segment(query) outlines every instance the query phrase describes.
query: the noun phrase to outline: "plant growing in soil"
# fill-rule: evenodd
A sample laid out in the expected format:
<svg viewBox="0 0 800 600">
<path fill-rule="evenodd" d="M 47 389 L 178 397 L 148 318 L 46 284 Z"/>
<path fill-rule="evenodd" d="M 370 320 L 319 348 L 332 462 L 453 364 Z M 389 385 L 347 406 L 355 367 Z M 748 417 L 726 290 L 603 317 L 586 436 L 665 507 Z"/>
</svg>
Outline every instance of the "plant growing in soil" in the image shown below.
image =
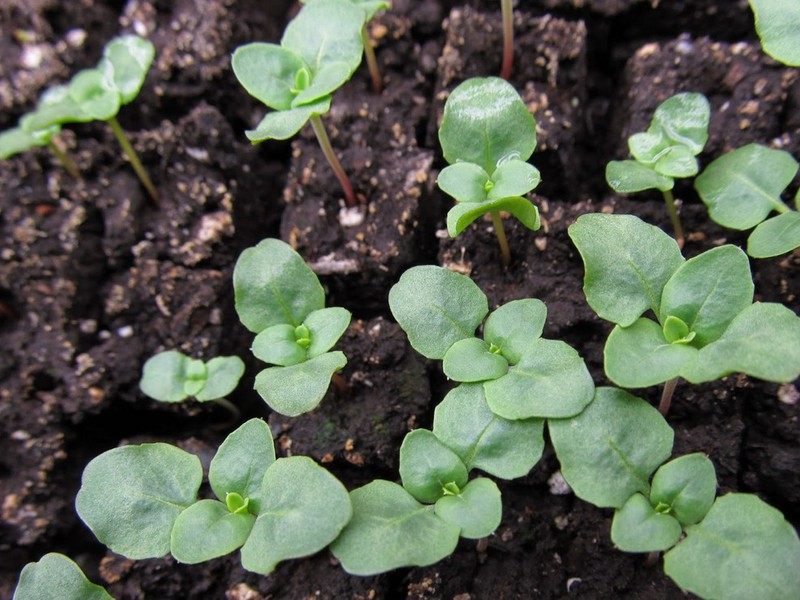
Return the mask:
<svg viewBox="0 0 800 600">
<path fill-rule="evenodd" d="M 245 569 L 263 574 L 272 572 L 280 561 L 314 554 L 332 542 L 352 516 L 348 492 L 335 477 L 307 457 L 295 456 L 276 460 L 273 440 L 268 425 L 260 419 L 251 419 L 232 432 L 220 446 L 209 467 L 208 481 L 217 499 L 197 499 L 197 493 L 203 479 L 203 470 L 199 458 L 169 444 L 158 443 L 118 447 L 102 454 L 87 464 L 76 500 L 77 513 L 101 542 L 117 553 L 132 559 L 160 557 L 169 553 L 180 562 L 194 564 L 222 556 L 241 548 L 241 562 Z"/>
<path fill-rule="evenodd" d="M 513 16 L 513 5 L 512 0 L 501 0 L 501 10 L 503 33 L 503 56 L 500 77 L 506 80 L 510 79 L 513 69 L 514 39 Z"/>
<path fill-rule="evenodd" d="M 586 269 L 583 289 L 589 304 L 600 317 L 616 324 L 604 346 L 605 373 L 612 382 L 623 387 L 636 388 L 666 383 L 660 406 L 661 414 L 666 414 L 679 376 L 695 384 L 712 381 L 731 373 L 740 372 L 768 381 L 790 382 L 800 374 L 800 318 L 782 304 L 753 302 L 754 287 L 747 257 L 738 247 L 727 245 L 714 248 L 688 260 L 684 259 L 676 242 L 661 230 L 629 215 L 590 214 L 579 217 L 567 230 L 583 259 Z M 654 313 L 655 320 L 642 316 L 648 309 Z"/>
<path fill-rule="evenodd" d="M 671 191 L 674 185 L 674 179 L 692 177 L 698 173 L 699 167 L 696 157 L 707 143 L 710 108 L 707 99 L 700 93 L 680 93 L 664 101 L 656 110 L 647 131 L 634 134 L 628 138 L 628 147 L 634 160 L 610 161 L 606 168 L 606 179 L 611 188 L 620 193 L 631 193 L 651 189 L 659 189 L 663 195 L 679 247 L 683 247 L 684 236 L 674 199 Z"/>
<path fill-rule="evenodd" d="M 153 356 L 145 362 L 139 386 L 144 394 L 158 401 L 170 403 L 181 402 L 192 396 L 201 402 L 213 401 L 223 406 L 233 414 L 238 416 L 238 409 L 224 398 L 236 388 L 245 370 L 244 362 L 238 356 L 226 356 L 216 357 L 206 362 L 191 358 L 177 351 L 166 351 Z"/>
<path fill-rule="evenodd" d="M 800 6 L 791 0 L 749 0 L 750 7 L 754 13 L 756 31 L 760 39 L 764 52 L 784 64 L 792 66 L 800 66 Z"/>
<path fill-rule="evenodd" d="M 347 360 L 341 351 L 330 351 L 348 327 L 352 315 L 342 307 L 325 307 L 325 293 L 316 275 L 292 248 L 280 240 L 267 239 L 241 253 L 235 266 L 233 278 L 237 313 L 243 325 L 256 335 L 252 347 L 253 354 L 261 360 L 276 366 L 262 370 L 256 377 L 255 388 L 271 408 L 287 416 L 295 416 L 311 410 L 319 404 L 328 388 L 332 376 L 346 364 Z"/>
<path fill-rule="evenodd" d="M 598 388 L 594 401 L 578 416 L 567 420 L 551 419 L 548 424 L 551 440 L 560 463 L 562 475 L 578 497 L 597 506 L 615 508 L 611 531 L 612 542 L 623 551 L 649 553 L 664 551 L 664 571 L 682 588 L 705 598 L 764 598 L 779 599 L 791 597 L 800 586 L 800 572 L 795 568 L 800 560 L 800 541 L 794 529 L 777 510 L 751 494 L 732 493 L 716 498 L 716 476 L 712 462 L 703 454 L 689 454 L 665 463 L 672 451 L 674 433 L 661 415 L 645 401 L 616 388 Z"/>
<path fill-rule="evenodd" d="M 45 130 L 56 125 L 99 120 L 106 121 L 141 182 L 154 202 L 158 204 L 158 193 L 116 117 L 121 107 L 133 101 L 139 93 L 155 55 L 155 48 L 150 41 L 135 35 L 123 35 L 110 41 L 104 49 L 103 56 L 96 68 L 83 70 L 76 74 L 66 86 L 60 86 L 50 91 L 47 102 L 39 106 L 26 125 L 28 132 Z"/>
<path fill-rule="evenodd" d="M 359 65 L 364 48 L 360 35 L 368 12 L 350 0 L 315 0 L 304 6 L 297 15 L 287 26 L 279 45 L 267 43 L 253 43 L 237 48 L 233 54 L 232 65 L 236 77 L 248 93 L 273 110 L 266 115 L 253 130 L 246 131 L 246 135 L 254 144 L 270 139 L 288 139 L 297 133 L 306 123 L 310 122 L 325 156 L 340 182 L 349 206 L 357 205 L 356 197 L 349 179 L 333 150 L 321 118 L 330 109 L 333 93 L 350 78 Z"/>
<path fill-rule="evenodd" d="M 21 572 L 12 600 L 41 600 L 53 598 L 58 598 L 64 600 L 114 600 L 104 588 L 89 581 L 78 565 L 65 555 L 57 553 L 48 553 L 38 561 L 27 564 Z"/>
<path fill-rule="evenodd" d="M 445 104 L 439 137 L 445 159 L 450 165 L 440 172 L 437 182 L 442 190 L 459 201 L 447 214 L 447 225 L 449 236 L 456 237 L 471 223 L 485 214 L 490 214 L 501 250 L 503 265 L 507 267 L 510 262 L 510 252 L 504 230 L 500 211 L 509 211 L 528 229 L 535 230 L 540 226 L 538 209 L 524 196 L 540 183 L 539 171 L 532 165 L 526 162 L 536 148 L 536 122 L 517 92 L 510 84 L 500 78 L 473 78 L 462 83 L 453 90 Z"/>
<path fill-rule="evenodd" d="M 696 179 L 694 185 L 703 202 L 708 206 L 710 218 L 721 225 L 739 230 L 755 227 L 748 240 L 747 253 L 754 258 L 772 257 L 789 252 L 800 246 L 800 212 L 793 210 L 781 199 L 781 195 L 792 181 L 798 170 L 798 163 L 788 152 L 772 149 L 756 144 L 750 144 L 720 157 L 710 163 Z M 795 206 L 800 210 L 800 192 L 795 197 Z M 772 211 L 779 212 L 778 216 L 767 218 Z"/>
</svg>

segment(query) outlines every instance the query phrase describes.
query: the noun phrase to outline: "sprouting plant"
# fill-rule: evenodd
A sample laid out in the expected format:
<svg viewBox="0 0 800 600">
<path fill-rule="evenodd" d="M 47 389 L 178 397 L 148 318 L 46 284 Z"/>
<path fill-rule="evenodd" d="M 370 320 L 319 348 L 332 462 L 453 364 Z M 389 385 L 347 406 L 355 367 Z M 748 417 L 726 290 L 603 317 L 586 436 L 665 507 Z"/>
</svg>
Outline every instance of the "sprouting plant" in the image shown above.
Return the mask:
<svg viewBox="0 0 800 600">
<path fill-rule="evenodd" d="M 78 565 L 65 555 L 57 553 L 47 553 L 39 561 L 26 564 L 21 573 L 12 600 L 72 600 L 114 600 L 104 588 L 89 581 Z"/>
<path fill-rule="evenodd" d="M 792 0 L 749 0 L 750 6 L 755 16 L 755 27 L 765 53 L 786 65 L 795 66 L 800 66 L 800 5 Z"/>
<path fill-rule="evenodd" d="M 499 211 L 509 211 L 529 229 L 536 230 L 540 225 L 538 210 L 524 195 L 534 189 L 540 181 L 539 171 L 532 165 L 526 162 L 536 148 L 536 122 L 517 92 L 510 84 L 500 78 L 473 78 L 462 83 L 453 90 L 445 104 L 439 137 L 445 159 L 450 165 L 440 172 L 437 183 L 442 190 L 459 201 L 447 214 L 448 235 L 455 237 L 480 216 L 490 213 L 501 250 L 504 267 L 510 263 L 510 252 Z"/>
<path fill-rule="evenodd" d="M 595 399 L 580 415 L 567 420 L 551 419 L 548 424 L 551 440 L 560 463 L 562 475 L 578 497 L 597 506 L 615 508 L 610 537 L 616 546 L 626 552 L 654 553 L 664 550 L 664 571 L 682 588 L 706 598 L 763 598 L 776 600 L 791 597 L 800 587 L 800 541 L 794 529 L 778 511 L 752 494 L 732 493 L 715 499 L 717 483 L 713 463 L 702 454 L 685 455 L 665 463 L 672 451 L 674 433 L 660 414 L 646 402 L 616 388 L 598 388 Z"/>
<path fill-rule="evenodd" d="M 490 409 L 496 415 L 508 419 L 566 417 L 579 413 L 592 399 L 594 386 L 585 364 L 576 351 L 563 341 L 541 338 L 547 312 L 545 305 L 537 299 L 515 300 L 499 307 L 488 316 L 483 327 L 483 339 L 476 337 L 476 332 L 489 311 L 487 298 L 474 282 L 466 276 L 435 266 L 420 266 L 407 270 L 389 292 L 389 304 L 393 315 L 407 335 L 413 348 L 427 358 L 442 360 L 444 373 L 456 382 L 481 383 Z"/>
<path fill-rule="evenodd" d="M 56 87 L 48 93 L 48 102 L 37 107 L 26 127 L 29 132 L 45 130 L 55 125 L 99 120 L 107 122 L 141 182 L 154 202 L 158 203 L 158 193 L 116 117 L 120 107 L 133 101 L 139 93 L 155 55 L 155 48 L 150 41 L 135 35 L 123 35 L 110 41 L 104 49 L 103 55 L 96 68 L 83 70 L 73 76 L 68 85 Z"/>
<path fill-rule="evenodd" d="M 235 406 L 225 399 L 236 387 L 245 370 L 244 362 L 238 356 L 226 356 L 216 357 L 206 362 L 188 357 L 180 352 L 172 350 L 154 355 L 145 362 L 141 380 L 139 385 L 142 392 L 155 400 L 170 403 L 181 402 L 192 396 L 201 402 L 214 401 L 229 410 L 235 417 L 240 413 Z"/>
<path fill-rule="evenodd" d="M 513 7 L 512 0 L 501 0 L 501 9 L 503 33 L 503 56 L 500 77 L 508 81 L 512 75 L 513 67 L 514 31 L 513 24 Z"/>
<path fill-rule="evenodd" d="M 692 177 L 698 173 L 699 167 L 696 157 L 707 143 L 710 112 L 709 104 L 704 95 L 696 93 L 681 93 L 667 99 L 657 107 L 647 131 L 634 134 L 628 138 L 628 147 L 634 160 L 610 161 L 606 168 L 606 179 L 611 188 L 620 193 L 631 193 L 651 189 L 659 189 L 663 195 L 679 247 L 683 247 L 684 236 L 674 199 L 671 191 L 674 185 L 674 179 Z"/>
<path fill-rule="evenodd" d="M 241 253 L 235 266 L 233 278 L 237 312 L 241 321 L 247 329 L 256 334 L 252 347 L 253 354 L 259 359 L 276 366 L 264 369 L 256 377 L 255 388 L 271 408 L 287 416 L 296 416 L 317 407 L 328 388 L 331 377 L 347 363 L 346 357 L 339 351 L 330 351 L 348 327 L 352 315 L 342 307 L 325 307 L 325 293 L 316 275 L 292 248 L 280 240 L 267 239 Z"/>
<path fill-rule="evenodd" d="M 255 128 L 245 133 L 254 144 L 269 139 L 287 139 L 297 133 L 306 122 L 310 122 L 325 156 L 340 182 L 349 206 L 357 205 L 356 197 L 349 179 L 334 152 L 320 116 L 330 109 L 333 92 L 348 81 L 360 63 L 364 47 L 361 40 L 361 33 L 367 13 L 351 0 L 315 0 L 303 7 L 294 19 L 287 26 L 279 45 L 267 43 L 253 43 L 237 48 L 233 54 L 232 65 L 236 77 L 248 93 L 273 110 L 267 114 Z"/>
<path fill-rule="evenodd" d="M 584 290 L 588 303 L 600 317 L 616 324 L 606 342 L 604 351 L 605 371 L 610 380 L 623 387 L 636 388 L 666 383 L 660 406 L 661 414 L 666 414 L 679 376 L 693 383 L 713 381 L 730 373 L 741 372 L 767 381 L 788 382 L 800 375 L 800 318 L 782 304 L 753 302 L 754 289 L 747 255 L 736 246 L 726 245 L 714 248 L 688 260 L 684 259 L 675 241 L 659 229 L 629 215 L 590 214 L 579 217 L 567 230 L 585 263 Z M 647 310 L 652 310 L 655 320 L 642 316 Z"/>
<path fill-rule="evenodd" d="M 203 479 L 203 470 L 198 457 L 168 444 L 158 443 L 118 447 L 102 454 L 87 464 L 76 500 L 77 513 L 101 542 L 117 553 L 132 559 L 159 557 L 170 553 L 179 562 L 194 564 L 222 556 L 241 548 L 241 562 L 245 569 L 264 574 L 272 572 L 280 561 L 313 554 L 333 541 L 351 517 L 351 505 L 347 491 L 333 475 L 303 455 L 276 459 L 273 440 L 268 425 L 260 419 L 251 419 L 232 432 L 220 446 L 209 467 L 208 482 L 217 499 L 197 499 L 197 493 Z"/>
<path fill-rule="evenodd" d="M 799 210 L 793 210 L 781 199 L 781 195 L 797 174 L 799 164 L 788 152 L 772 149 L 756 144 L 749 144 L 722 156 L 711 162 L 696 179 L 694 185 L 703 202 L 708 206 L 710 217 L 720 225 L 739 230 L 755 227 L 748 239 L 747 252 L 752 257 L 759 258 L 774 257 L 800 247 L 800 192 L 795 197 L 795 207 Z M 778 216 L 766 219 L 772 211 L 779 212 Z"/>
</svg>

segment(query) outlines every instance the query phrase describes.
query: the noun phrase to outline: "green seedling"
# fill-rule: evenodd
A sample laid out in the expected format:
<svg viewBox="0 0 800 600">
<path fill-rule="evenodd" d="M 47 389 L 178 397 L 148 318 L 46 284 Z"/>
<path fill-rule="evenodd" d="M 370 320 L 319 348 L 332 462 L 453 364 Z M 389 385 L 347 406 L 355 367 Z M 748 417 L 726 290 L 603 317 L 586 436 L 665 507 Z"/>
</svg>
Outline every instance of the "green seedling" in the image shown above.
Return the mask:
<svg viewBox="0 0 800 600">
<path fill-rule="evenodd" d="M 330 109 L 333 93 L 350 78 L 359 65 L 364 48 L 360 36 L 367 12 L 351 0 L 315 0 L 303 7 L 287 27 L 279 45 L 267 43 L 253 43 L 237 48 L 233 54 L 232 65 L 236 77 L 248 93 L 272 109 L 254 129 L 245 133 L 254 144 L 270 139 L 288 139 L 297 133 L 306 123 L 310 122 L 325 156 L 340 182 L 349 206 L 355 206 L 357 202 L 351 183 L 334 152 L 320 116 Z"/>
<path fill-rule="evenodd" d="M 628 138 L 628 147 L 634 160 L 610 161 L 606 168 L 606 179 L 611 188 L 620 193 L 632 193 L 650 189 L 659 189 L 663 195 L 679 247 L 683 248 L 684 236 L 672 193 L 675 178 L 692 177 L 698 173 L 699 167 L 696 157 L 707 143 L 710 114 L 710 106 L 704 95 L 695 93 L 680 93 L 664 101 L 656 110 L 647 131 L 634 134 Z"/>
<path fill-rule="evenodd" d="M 755 16 L 755 25 L 756 31 L 761 41 L 763 51 L 780 62 L 790 66 L 800 66 L 800 4 L 793 0 L 749 0 L 750 6 Z"/>
<path fill-rule="evenodd" d="M 578 497 L 597 506 L 616 508 L 611 529 L 612 542 L 623 551 L 649 553 L 668 550 L 664 557 L 664 570 L 679 586 L 704 598 L 788 598 L 800 587 L 800 573 L 796 568 L 800 560 L 800 542 L 794 529 L 777 510 L 750 494 L 730 494 L 716 498 L 716 477 L 713 465 L 703 454 L 685 455 L 664 464 L 671 454 L 674 434 L 662 416 L 646 402 L 616 388 L 598 388 L 594 401 L 578 416 L 567 420 L 551 419 L 548 424 L 551 440 L 560 463 L 562 475 Z"/>
<path fill-rule="evenodd" d="M 513 71 L 514 38 L 513 17 L 513 5 L 512 0 L 501 0 L 502 29 L 503 31 L 503 53 L 500 77 L 505 80 L 509 80 Z"/>
<path fill-rule="evenodd" d="M 456 237 L 471 223 L 484 214 L 490 213 L 501 250 L 504 267 L 510 263 L 510 252 L 499 211 L 509 211 L 529 229 L 536 230 L 540 225 L 538 209 L 524 196 L 540 183 L 539 171 L 527 161 L 536 147 L 536 121 L 512 85 L 499 78 L 473 78 L 462 83 L 454 89 L 445 104 L 439 138 L 445 158 L 450 165 L 440 172 L 437 182 L 442 190 L 456 199 L 458 203 L 447 213 L 447 225 L 449 236 Z"/>
<path fill-rule="evenodd" d="M 199 359 L 193 359 L 177 351 L 166 351 L 149 358 L 145 363 L 139 386 L 142 392 L 155 400 L 168 403 L 182 402 L 191 396 L 202 402 L 213 401 L 223 406 L 235 416 L 239 414 L 238 409 L 224 398 L 234 391 L 245 370 L 244 362 L 238 356 L 217 357 L 205 362 Z"/>
<path fill-rule="evenodd" d="M 241 321 L 247 329 L 256 334 L 252 347 L 253 354 L 261 360 L 276 366 L 265 369 L 256 376 L 255 388 L 272 409 L 287 416 L 295 416 L 311 410 L 319 404 L 327 390 L 332 376 L 346 365 L 347 359 L 341 351 L 330 351 L 348 327 L 351 316 L 347 310 L 337 307 L 325 308 L 325 293 L 316 275 L 292 248 L 280 240 L 266 239 L 257 245 L 242 252 L 235 266 L 233 277 L 237 312 Z"/>
<path fill-rule="evenodd" d="M 37 562 L 33 562 L 26 565 L 21 572 L 12 600 L 114 600 L 104 588 L 89 581 L 76 563 L 66 556 L 58 553 L 48 553 Z"/>
<path fill-rule="evenodd" d="M 180 562 L 194 564 L 222 556 L 241 548 L 241 562 L 245 569 L 263 574 L 271 573 L 279 562 L 316 553 L 334 540 L 352 516 L 348 492 L 334 476 L 307 457 L 299 456 L 276 459 L 273 440 L 268 426 L 260 419 L 251 419 L 229 435 L 219 448 L 209 467 L 208 481 L 217 499 L 197 499 L 197 493 L 204 477 L 199 458 L 171 445 L 160 443 L 120 447 L 101 454 L 87 465 L 76 500 L 77 513 L 101 542 L 117 553 L 132 559 L 152 558 L 170 554 Z"/>
<path fill-rule="evenodd" d="M 721 225 L 739 230 L 755 227 L 748 239 L 747 252 L 751 257 L 760 258 L 774 257 L 793 250 L 800 246 L 800 191 L 795 197 L 795 207 L 799 210 L 793 210 L 781 199 L 781 195 L 793 180 L 798 170 L 798 163 L 789 153 L 754 144 L 750 144 L 720 157 L 711 163 L 695 180 L 695 187 L 703 202 L 708 206 L 710 218 Z M 779 212 L 778 216 L 767 218 L 772 211 Z"/>
<path fill-rule="evenodd" d="M 579 413 L 592 399 L 594 386 L 585 364 L 576 351 L 564 342 L 541 338 L 547 312 L 545 305 L 537 299 L 516 300 L 499 307 L 487 317 L 483 330 L 483 340 L 474 335 L 489 311 L 487 298 L 474 282 L 465 276 L 437 266 L 419 266 L 406 271 L 390 291 L 389 303 L 393 316 L 406 333 L 413 348 L 425 357 L 443 361 L 444 374 L 455 381 L 466 383 L 481 383 L 490 409 L 496 415 L 511 420 L 532 418 L 567 417 Z"/>
<path fill-rule="evenodd" d="M 753 302 L 754 287 L 747 257 L 738 247 L 727 245 L 714 248 L 688 260 L 684 259 L 676 242 L 661 230 L 629 215 L 590 214 L 581 216 L 568 230 L 585 263 L 584 290 L 588 303 L 600 317 L 616 324 L 606 342 L 604 352 L 606 376 L 617 385 L 631 389 L 666 383 L 660 409 L 666 415 L 679 376 L 695 384 L 711 381 L 737 371 L 768 381 L 790 382 L 800 375 L 800 318 L 782 304 Z M 655 319 L 641 316 L 648 310 L 652 311 Z"/>
</svg>

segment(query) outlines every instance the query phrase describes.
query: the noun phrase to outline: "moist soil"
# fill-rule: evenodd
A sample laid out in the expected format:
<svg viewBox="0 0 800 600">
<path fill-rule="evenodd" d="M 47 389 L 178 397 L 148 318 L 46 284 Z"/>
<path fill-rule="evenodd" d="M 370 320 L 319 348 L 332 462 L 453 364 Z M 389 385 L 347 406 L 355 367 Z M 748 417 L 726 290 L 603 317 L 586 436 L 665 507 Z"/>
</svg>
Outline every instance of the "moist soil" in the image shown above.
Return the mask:
<svg viewBox="0 0 800 600">
<path fill-rule="evenodd" d="M 398 448 L 408 430 L 431 425 L 433 409 L 450 387 L 439 368 L 411 350 L 388 310 L 387 292 L 406 267 L 436 263 L 472 276 L 492 305 L 534 296 L 549 306 L 545 336 L 564 340 L 579 349 L 598 385 L 605 385 L 601 349 L 611 326 L 595 317 L 582 295 L 582 263 L 565 230 L 586 212 L 631 213 L 670 231 L 662 200 L 651 192 L 625 198 L 612 194 L 603 180 L 606 161 L 625 157 L 627 135 L 645 129 L 656 105 L 679 90 L 703 92 L 712 104 L 710 140 L 700 158 L 703 165 L 731 149 L 754 141 L 800 154 L 800 85 L 797 74 L 761 54 L 746 1 L 659 2 L 655 0 L 523 0 L 517 4 L 514 84 L 538 120 L 538 148 L 532 159 L 544 179 L 531 198 L 540 208 L 543 228 L 533 233 L 506 219 L 513 262 L 503 270 L 491 222 L 479 220 L 453 241 L 445 234 L 444 217 L 451 202 L 434 185 L 444 163 L 435 133 L 448 92 L 466 77 L 496 75 L 500 65 L 500 17 L 496 1 L 398 0 L 369 26 L 386 82 L 383 95 L 372 95 L 364 66 L 336 96 L 326 120 L 331 140 L 364 203 L 350 210 L 309 129 L 291 141 L 250 146 L 243 135 L 266 111 L 237 85 L 228 62 L 234 47 L 252 41 L 276 41 L 298 6 L 286 0 L 3 1 L 0 5 L 0 128 L 13 127 L 45 87 L 97 62 L 105 41 L 124 31 L 147 35 L 157 46 L 157 59 L 139 98 L 119 115 L 162 196 L 157 207 L 147 197 L 103 124 L 72 126 L 60 136 L 84 177 L 76 182 L 41 148 L 0 163 L 0 502 L 0 597 L 10 598 L 21 566 L 49 551 L 64 552 L 118 599 L 414 598 L 419 599 L 557 598 L 561 597 L 671 599 L 682 593 L 661 571 L 638 556 L 615 551 L 609 537 L 611 511 L 598 509 L 550 485 L 559 465 L 550 449 L 526 478 L 500 483 L 504 508 L 503 522 L 484 548 L 463 539 L 452 556 L 430 567 L 403 569 L 368 578 L 347 576 L 328 552 L 280 565 L 269 577 L 245 572 L 234 555 L 191 567 L 167 558 L 133 562 L 106 551 L 76 517 L 73 502 L 83 468 L 92 457 L 121 444 L 166 441 L 198 454 L 205 463 L 236 422 L 220 407 L 197 404 L 163 405 L 145 398 L 137 387 L 143 361 L 158 351 L 175 348 L 196 357 L 238 354 L 249 367 L 232 400 L 246 417 L 267 418 L 281 456 L 307 454 L 327 467 L 351 489 L 377 478 L 397 479 Z M 355 317 L 339 346 L 347 355 L 348 392 L 330 392 L 318 409 L 295 419 L 273 414 L 250 387 L 259 367 L 248 351 L 252 337 L 237 321 L 230 277 L 238 253 L 265 237 L 281 237 L 296 248 L 320 275 L 330 304 L 347 307 Z M 680 384 L 668 419 L 675 430 L 675 454 L 704 451 L 716 465 L 720 492 L 754 492 L 800 525 L 800 409 L 798 383 L 779 385 L 731 375 L 708 385 Z M 800 253 L 751 262 L 758 300 L 781 302 L 800 313 Z M 690 257 L 723 243 L 744 244 L 747 236 L 712 224 L 690 184 L 676 185 Z M 658 388 L 636 392 L 657 403 Z"/>
</svg>

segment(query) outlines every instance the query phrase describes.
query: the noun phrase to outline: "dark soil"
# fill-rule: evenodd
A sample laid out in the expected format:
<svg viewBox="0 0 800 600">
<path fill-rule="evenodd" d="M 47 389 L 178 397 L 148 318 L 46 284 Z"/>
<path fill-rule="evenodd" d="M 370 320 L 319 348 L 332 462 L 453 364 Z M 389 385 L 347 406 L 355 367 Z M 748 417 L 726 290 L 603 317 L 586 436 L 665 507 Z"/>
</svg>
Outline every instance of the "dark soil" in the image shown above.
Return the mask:
<svg viewBox="0 0 800 600">
<path fill-rule="evenodd" d="M 371 94 L 364 66 L 336 96 L 326 121 L 332 141 L 365 204 L 350 211 L 309 130 L 290 142 L 250 147 L 243 134 L 265 111 L 235 82 L 228 59 L 237 44 L 277 40 L 296 7 L 290 0 L 136 0 L 0 1 L 0 129 L 11 128 L 46 86 L 96 62 L 107 39 L 134 30 L 153 39 L 159 53 L 141 95 L 119 115 L 164 199 L 158 209 L 149 202 L 109 132 L 98 124 L 75 126 L 61 135 L 85 176 L 76 182 L 42 148 L 0 163 L 0 597 L 10 598 L 21 566 L 51 550 L 68 554 L 117 598 L 201 599 L 334 598 L 494 599 L 579 597 L 668 599 L 681 594 L 658 567 L 613 549 L 609 536 L 611 512 L 551 491 L 547 481 L 559 468 L 552 451 L 523 479 L 501 484 L 505 516 L 485 553 L 463 540 L 453 556 L 429 568 L 403 569 L 372 578 L 349 577 L 327 552 L 284 564 L 267 578 L 243 571 L 235 554 L 197 566 L 180 565 L 170 558 L 134 562 L 106 552 L 77 518 L 72 505 L 83 468 L 92 457 L 119 444 L 158 440 L 177 444 L 207 459 L 235 424 L 214 405 L 159 405 L 137 391 L 142 362 L 158 351 L 175 348 L 201 358 L 238 353 L 249 368 L 232 400 L 246 416 L 268 419 L 281 455 L 305 454 L 324 464 L 351 489 L 377 478 L 397 479 L 398 448 L 407 430 L 431 424 L 433 409 L 449 387 L 438 368 L 412 351 L 388 312 L 387 291 L 409 265 L 437 263 L 470 275 L 487 294 L 492 307 L 515 298 L 538 297 L 548 305 L 547 337 L 563 339 L 580 350 L 598 384 L 605 384 L 601 350 L 610 326 L 588 309 L 581 288 L 584 269 L 565 231 L 578 215 L 594 211 L 630 213 L 670 230 L 662 199 L 648 192 L 626 199 L 611 194 L 602 175 L 607 160 L 626 156 L 626 135 L 644 129 L 656 105 L 677 91 L 702 91 L 713 105 L 710 141 L 700 159 L 704 165 L 729 149 L 754 141 L 800 153 L 800 83 L 797 71 L 780 66 L 760 52 L 746 0 L 520 0 L 516 15 L 517 53 L 513 82 L 538 120 L 540 145 L 532 159 L 544 179 L 532 198 L 540 207 L 544 227 L 535 234 L 506 219 L 513 263 L 503 271 L 490 221 L 477 221 L 455 241 L 447 238 L 443 220 L 450 203 L 434 186 L 443 163 L 435 132 L 447 94 L 466 77 L 495 75 L 500 69 L 500 15 L 495 0 L 400 0 L 371 24 L 387 88 L 379 98 Z M 349 395 L 330 393 L 317 410 L 292 420 L 272 413 L 250 387 L 258 367 L 248 351 L 252 337 L 238 322 L 233 307 L 231 276 L 237 254 L 266 236 L 281 237 L 295 246 L 321 276 L 331 304 L 351 309 L 355 318 L 339 347 L 348 355 Z M 781 386 L 732 375 L 712 384 L 679 387 L 669 419 L 676 431 L 675 454 L 705 451 L 716 467 L 721 491 L 754 492 L 800 526 L 800 407 L 797 383 Z M 800 312 L 800 252 L 752 263 L 757 299 L 781 302 Z M 689 183 L 675 187 L 688 237 L 686 256 L 747 236 L 713 225 Z M 655 402 L 661 392 L 653 387 L 638 394 Z"/>
</svg>

